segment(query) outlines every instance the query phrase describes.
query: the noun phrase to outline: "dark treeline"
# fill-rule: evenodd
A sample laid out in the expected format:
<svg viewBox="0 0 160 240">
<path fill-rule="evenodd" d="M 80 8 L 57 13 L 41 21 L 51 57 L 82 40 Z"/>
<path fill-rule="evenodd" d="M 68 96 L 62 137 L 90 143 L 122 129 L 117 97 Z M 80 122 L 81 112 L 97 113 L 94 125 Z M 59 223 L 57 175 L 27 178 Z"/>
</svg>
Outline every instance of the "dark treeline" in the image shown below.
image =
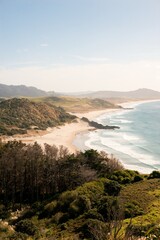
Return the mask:
<svg viewBox="0 0 160 240">
<path fill-rule="evenodd" d="M 16 203 L 32 203 L 36 201 L 43 200 L 55 194 L 60 193 L 66 190 L 71 190 L 88 181 L 92 181 L 99 177 L 107 177 L 117 170 L 123 169 L 122 165 L 117 160 L 103 152 L 99 153 L 95 150 L 88 150 L 84 152 L 78 152 L 75 154 L 70 154 L 66 148 L 62 146 L 58 148 L 55 146 L 45 145 L 43 149 L 40 145 L 35 142 L 33 145 L 27 145 L 21 142 L 13 141 L 6 143 L 0 143 L 0 200 L 5 206 L 12 205 L 13 208 Z"/>
</svg>

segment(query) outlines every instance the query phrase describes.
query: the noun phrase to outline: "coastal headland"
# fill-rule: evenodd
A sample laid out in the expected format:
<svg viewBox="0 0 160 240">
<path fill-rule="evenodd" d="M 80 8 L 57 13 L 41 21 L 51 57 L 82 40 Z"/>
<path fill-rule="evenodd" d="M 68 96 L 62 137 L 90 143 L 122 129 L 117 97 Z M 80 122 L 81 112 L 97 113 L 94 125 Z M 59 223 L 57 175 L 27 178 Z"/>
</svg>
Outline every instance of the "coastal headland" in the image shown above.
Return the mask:
<svg viewBox="0 0 160 240">
<path fill-rule="evenodd" d="M 25 135 L 18 135 L 7 137 L 3 137 L 3 141 L 10 141 L 15 140 L 30 144 L 36 142 L 43 146 L 45 142 L 46 143 L 52 145 L 60 146 L 62 145 L 68 148 L 68 149 L 70 153 L 74 153 L 79 150 L 73 143 L 74 139 L 75 138 L 77 134 L 83 133 L 89 131 L 93 131 L 96 129 L 88 124 L 90 123 L 88 123 L 80 119 L 82 118 L 86 118 L 90 121 L 94 120 L 97 117 L 106 113 L 110 114 L 114 112 L 115 113 L 121 111 L 125 111 L 125 108 L 134 108 L 135 105 L 140 104 L 144 102 L 150 102 L 150 100 L 147 101 L 143 101 L 127 102 L 120 105 L 124 108 L 116 109 L 107 109 L 92 111 L 81 113 L 75 113 L 73 114 L 77 116 L 77 119 L 71 123 L 67 123 L 61 126 L 58 126 L 53 128 L 49 128 L 45 131 L 35 132 L 34 131 L 29 134 Z"/>
</svg>

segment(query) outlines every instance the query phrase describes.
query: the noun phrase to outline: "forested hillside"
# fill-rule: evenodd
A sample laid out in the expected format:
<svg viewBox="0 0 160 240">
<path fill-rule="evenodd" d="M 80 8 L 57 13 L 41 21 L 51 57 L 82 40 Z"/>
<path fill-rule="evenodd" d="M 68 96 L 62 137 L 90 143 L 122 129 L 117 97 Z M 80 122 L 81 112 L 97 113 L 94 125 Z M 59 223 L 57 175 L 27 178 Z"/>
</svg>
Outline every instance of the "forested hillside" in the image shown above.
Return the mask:
<svg viewBox="0 0 160 240">
<path fill-rule="evenodd" d="M 159 211 L 160 204 L 159 200 L 160 194 L 160 172 L 155 171 L 149 175 L 141 175 L 137 171 L 125 170 L 119 161 L 103 152 L 99 153 L 95 150 L 89 150 L 70 155 L 65 147 L 58 147 L 46 144 L 44 149 L 36 143 L 33 145 L 29 145 L 19 142 L 0 143 L 0 239 L 19 240 L 63 240 L 132 240 L 147 239 L 151 240 L 160 238 L 160 231 L 159 224 L 160 220 Z"/>
<path fill-rule="evenodd" d="M 65 112 L 65 110 L 59 107 L 56 107 L 48 103 L 41 103 L 43 102 L 36 103 L 24 98 L 18 99 L 20 98 L 14 98 L 9 100 L 1 101 L 0 104 L 0 134 L 12 135 L 18 133 L 26 133 L 27 129 L 33 129 L 31 128 L 44 130 L 48 127 L 52 127 L 63 124 L 66 122 L 72 121 L 75 117 Z"/>
</svg>

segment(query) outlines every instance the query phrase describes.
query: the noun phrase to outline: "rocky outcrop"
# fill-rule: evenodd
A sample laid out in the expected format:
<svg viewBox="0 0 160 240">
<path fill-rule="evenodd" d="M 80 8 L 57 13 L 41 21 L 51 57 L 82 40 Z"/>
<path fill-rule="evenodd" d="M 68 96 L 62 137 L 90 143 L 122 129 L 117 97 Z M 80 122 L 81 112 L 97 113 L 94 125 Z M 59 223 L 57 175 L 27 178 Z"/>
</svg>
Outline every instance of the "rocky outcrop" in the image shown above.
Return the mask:
<svg viewBox="0 0 160 240">
<path fill-rule="evenodd" d="M 84 117 L 82 117 L 81 120 L 88 123 L 91 127 L 95 127 L 97 129 L 111 129 L 112 130 L 121 128 L 118 126 L 113 126 L 105 125 L 105 126 L 102 124 L 98 123 L 94 121 L 90 121 L 90 120 Z"/>
</svg>

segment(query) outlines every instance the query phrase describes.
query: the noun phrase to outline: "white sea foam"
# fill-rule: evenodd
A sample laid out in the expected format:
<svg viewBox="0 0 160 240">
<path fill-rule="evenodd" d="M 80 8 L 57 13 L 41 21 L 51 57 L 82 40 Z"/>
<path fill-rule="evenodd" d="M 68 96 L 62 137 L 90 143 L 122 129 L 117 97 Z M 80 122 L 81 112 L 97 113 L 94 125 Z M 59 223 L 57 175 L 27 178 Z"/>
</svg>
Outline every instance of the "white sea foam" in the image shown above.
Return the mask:
<svg viewBox="0 0 160 240">
<path fill-rule="evenodd" d="M 123 134 L 122 135 L 123 139 L 127 140 L 128 141 L 136 141 L 140 140 L 140 137 L 136 136 L 130 134 L 130 135 L 125 133 Z M 141 141 L 142 141 L 142 140 L 141 139 Z"/>
<path fill-rule="evenodd" d="M 87 141 L 85 141 L 85 145 L 90 148 L 96 149 L 99 151 L 103 150 L 111 154 L 111 153 L 115 155 L 123 164 L 126 168 L 131 169 L 137 170 L 144 173 L 149 173 L 160 168 L 160 162 L 159 158 L 160 154 L 159 144 L 160 138 L 158 134 L 158 130 L 160 126 L 158 119 L 160 119 L 160 115 L 158 111 L 153 109 L 158 106 L 156 102 L 153 108 L 151 105 L 138 107 L 136 105 L 140 105 L 138 104 L 132 106 L 136 108 L 134 110 L 128 110 L 104 114 L 97 119 L 103 124 L 117 125 L 120 126 L 120 129 L 113 131 L 103 130 L 99 130 L 95 132 L 90 132 L 88 135 Z M 129 111 L 132 113 L 130 115 Z"/>
<path fill-rule="evenodd" d="M 120 122 L 123 123 L 132 123 L 133 121 L 122 119 L 120 119 Z"/>
<path fill-rule="evenodd" d="M 109 138 L 97 136 L 99 134 L 91 133 L 89 138 L 85 143 L 85 144 L 87 147 L 96 149 L 100 151 L 103 150 L 105 146 L 111 149 L 111 152 L 115 151 L 119 153 L 118 155 L 120 156 L 120 154 L 126 154 L 128 157 L 128 164 L 126 165 L 130 165 L 129 162 L 130 161 L 129 158 L 130 157 L 133 159 L 135 159 L 135 167 L 138 163 L 141 164 L 141 163 L 144 164 L 150 165 L 152 166 L 158 163 L 160 163 L 154 159 L 152 155 L 142 153 L 138 152 L 138 149 L 134 150 L 132 147 L 132 146 L 126 144 L 122 144 L 122 142 L 118 141 L 117 137 L 116 140 L 112 140 L 114 139 L 109 137 Z M 122 162 L 126 164 L 126 159 L 125 161 L 121 160 Z M 98 143 L 99 141 L 99 144 L 95 144 L 97 140 Z"/>
<path fill-rule="evenodd" d="M 158 163 L 159 162 L 155 160 L 152 155 L 142 153 L 138 152 L 138 149 L 136 149 L 136 151 L 129 145 L 125 144 L 124 146 L 122 143 L 117 143 L 119 142 L 110 139 L 108 140 L 105 138 L 101 138 L 100 140 L 102 144 L 117 151 L 121 153 L 126 154 L 133 158 L 138 159 L 136 160 L 145 164 L 153 165 Z"/>
</svg>

